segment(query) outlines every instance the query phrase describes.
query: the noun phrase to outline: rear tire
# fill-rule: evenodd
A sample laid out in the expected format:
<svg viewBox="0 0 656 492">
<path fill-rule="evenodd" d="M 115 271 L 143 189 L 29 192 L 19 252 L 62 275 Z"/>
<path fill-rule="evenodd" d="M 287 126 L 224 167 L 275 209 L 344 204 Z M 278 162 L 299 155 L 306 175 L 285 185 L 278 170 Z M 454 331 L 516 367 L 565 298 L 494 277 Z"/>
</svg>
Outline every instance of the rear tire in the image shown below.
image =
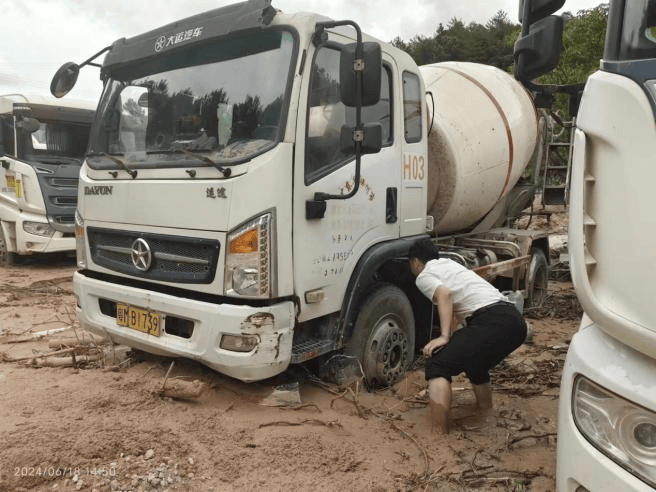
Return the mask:
<svg viewBox="0 0 656 492">
<path fill-rule="evenodd" d="M 0 267 L 9 267 L 15 265 L 17 257 L 16 253 L 8 251 L 8 242 L 5 238 L 5 236 L 1 226 L 0 227 Z"/>
<path fill-rule="evenodd" d="M 380 284 L 374 288 L 361 305 L 352 336 L 345 346 L 345 354 L 359 358 L 365 378 L 369 386 L 389 386 L 402 377 L 412 362 L 414 354 L 415 335 L 414 330 L 414 317 L 411 304 L 403 291 L 394 285 Z"/>
<path fill-rule="evenodd" d="M 536 307 L 541 306 L 545 299 L 547 294 L 548 284 L 548 265 L 546 257 L 542 249 L 534 248 L 532 251 L 532 256 L 527 275 L 526 286 L 527 294 L 526 303 L 527 307 Z"/>
</svg>

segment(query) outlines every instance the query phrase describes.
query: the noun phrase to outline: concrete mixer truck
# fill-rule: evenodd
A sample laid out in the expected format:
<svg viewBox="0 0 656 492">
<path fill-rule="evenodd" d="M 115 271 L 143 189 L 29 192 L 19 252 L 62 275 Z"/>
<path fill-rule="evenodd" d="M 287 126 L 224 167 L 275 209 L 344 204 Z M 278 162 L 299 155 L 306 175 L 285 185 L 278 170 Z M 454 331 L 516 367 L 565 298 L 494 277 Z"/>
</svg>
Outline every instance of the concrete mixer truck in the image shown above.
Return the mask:
<svg viewBox="0 0 656 492">
<path fill-rule="evenodd" d="M 526 90 L 508 74 L 493 67 L 453 62 L 418 68 L 408 54 L 363 34 L 357 24 L 305 13 L 289 15 L 272 8 L 269 1 L 251 0 L 194 16 L 129 39 L 118 40 L 82 64 L 65 63 L 54 76 L 50 90 L 59 97 L 71 90 L 81 67 L 106 52 L 100 71 L 104 86 L 81 175 L 76 219 L 77 265 L 73 283 L 81 326 L 115 341 L 155 354 L 193 359 L 227 375 L 249 382 L 271 377 L 296 364 L 341 352 L 359 359 L 369 383 L 388 385 L 401 376 L 430 334 L 432 307 L 417 291 L 407 265 L 407 249 L 418 238 L 431 233 L 446 254 L 473 268 L 504 290 L 521 291 L 530 301 L 544 292 L 547 276 L 548 239 L 544 234 L 510 228 L 507 220 L 532 201 L 531 185 L 521 178 L 538 142 L 538 115 Z"/>
</svg>

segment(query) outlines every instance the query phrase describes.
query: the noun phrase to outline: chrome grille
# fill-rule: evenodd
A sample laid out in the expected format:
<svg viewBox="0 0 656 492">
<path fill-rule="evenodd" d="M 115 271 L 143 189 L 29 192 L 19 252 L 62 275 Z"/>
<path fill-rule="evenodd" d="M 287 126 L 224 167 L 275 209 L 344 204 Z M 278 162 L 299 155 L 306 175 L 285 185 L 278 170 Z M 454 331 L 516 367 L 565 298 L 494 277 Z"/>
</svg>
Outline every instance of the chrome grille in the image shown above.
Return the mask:
<svg viewBox="0 0 656 492">
<path fill-rule="evenodd" d="M 118 272 L 145 279 L 182 283 L 211 283 L 214 278 L 221 244 L 215 240 L 115 230 L 89 227 L 87 233 L 92 259 L 96 264 Z M 152 262 L 146 271 L 139 270 L 133 262 L 132 257 L 133 243 L 140 238 L 147 242 L 152 256 Z"/>
<path fill-rule="evenodd" d="M 52 177 L 47 179 L 51 186 L 58 188 L 77 188 L 78 184 L 78 178 L 56 177 Z"/>
</svg>

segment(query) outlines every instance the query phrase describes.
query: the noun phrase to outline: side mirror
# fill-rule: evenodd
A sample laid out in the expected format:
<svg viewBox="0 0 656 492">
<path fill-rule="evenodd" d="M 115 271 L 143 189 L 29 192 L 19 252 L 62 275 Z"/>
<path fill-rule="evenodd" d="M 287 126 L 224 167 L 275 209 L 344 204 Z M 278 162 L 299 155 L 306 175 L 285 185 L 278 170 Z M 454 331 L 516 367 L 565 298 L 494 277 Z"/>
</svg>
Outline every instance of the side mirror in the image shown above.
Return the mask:
<svg viewBox="0 0 656 492">
<path fill-rule="evenodd" d="M 518 39 L 514 47 L 514 54 L 517 61 L 516 66 L 516 77 L 523 82 L 530 81 L 553 70 L 558 64 L 562 48 L 563 20 L 560 16 L 549 16 L 532 24 L 529 34 Z"/>
<path fill-rule="evenodd" d="M 33 133 L 40 129 L 40 123 L 36 118 L 25 117 L 20 120 L 22 121 L 17 122 L 16 126 L 24 130 L 29 133 Z"/>
<path fill-rule="evenodd" d="M 356 43 L 345 45 L 342 49 L 340 59 L 340 94 L 343 104 L 350 107 L 358 106 L 357 97 L 358 93 L 357 78 L 357 71 L 361 69 L 361 91 L 362 99 L 360 103 L 363 106 L 370 106 L 378 103 L 380 96 L 382 61 L 381 46 L 376 42 L 363 42 L 362 47 L 362 56 L 359 61 L 356 56 Z"/>
<path fill-rule="evenodd" d="M 364 125 L 361 137 L 361 154 L 372 154 L 377 153 L 381 150 L 382 144 L 382 125 L 379 123 L 369 123 Z M 347 154 L 353 152 L 354 146 L 356 139 L 356 127 L 348 125 L 342 125 L 340 135 L 340 150 Z"/>
<path fill-rule="evenodd" d="M 538 20 L 554 13 L 565 5 L 565 0 L 520 0 L 519 7 L 519 23 L 528 25 L 532 24 Z M 527 5 L 528 7 L 528 12 L 524 12 Z"/>
<path fill-rule="evenodd" d="M 53 96 L 60 98 L 66 95 L 74 86 L 78 78 L 80 67 L 76 64 L 72 62 L 67 62 L 58 69 L 51 82 L 50 91 Z"/>
</svg>

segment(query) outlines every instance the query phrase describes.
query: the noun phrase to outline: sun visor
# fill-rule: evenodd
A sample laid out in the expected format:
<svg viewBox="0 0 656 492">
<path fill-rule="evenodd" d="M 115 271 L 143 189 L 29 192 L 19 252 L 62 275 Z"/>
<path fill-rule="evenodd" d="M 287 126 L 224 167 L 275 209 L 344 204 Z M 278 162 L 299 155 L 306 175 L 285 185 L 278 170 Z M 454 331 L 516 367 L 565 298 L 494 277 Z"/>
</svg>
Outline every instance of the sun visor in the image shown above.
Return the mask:
<svg viewBox="0 0 656 492">
<path fill-rule="evenodd" d="M 271 0 L 251 0 L 216 9 L 178 21 L 129 39 L 123 38 L 115 41 L 105 58 L 102 71 L 103 75 L 117 65 L 122 65 L 187 48 L 192 44 L 199 43 L 234 32 L 257 28 L 268 25 L 276 14 L 276 10 L 271 5 Z"/>
</svg>

